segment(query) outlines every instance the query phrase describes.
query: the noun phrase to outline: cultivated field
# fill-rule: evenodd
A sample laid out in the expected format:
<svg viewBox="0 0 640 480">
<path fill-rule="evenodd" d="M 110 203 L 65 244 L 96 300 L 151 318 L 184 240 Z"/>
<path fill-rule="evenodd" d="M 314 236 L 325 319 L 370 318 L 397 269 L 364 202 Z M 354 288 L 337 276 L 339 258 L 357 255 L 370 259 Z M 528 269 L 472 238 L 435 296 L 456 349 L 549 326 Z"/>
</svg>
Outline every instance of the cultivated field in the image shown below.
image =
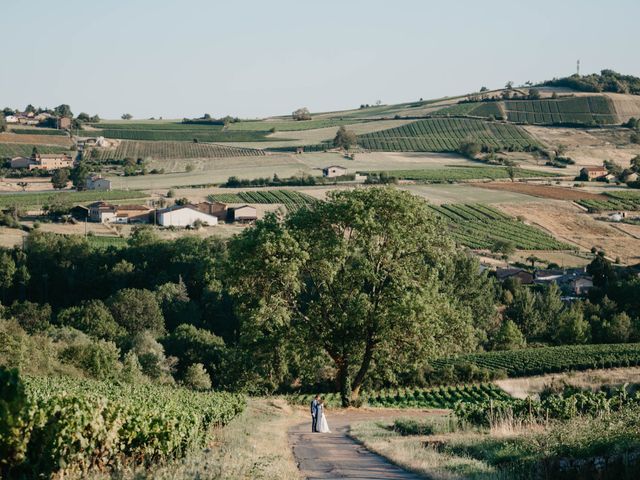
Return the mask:
<svg viewBox="0 0 640 480">
<path fill-rule="evenodd" d="M 509 178 L 509 174 L 506 167 L 500 167 L 478 166 L 471 167 L 454 165 L 448 165 L 443 168 L 433 168 L 421 170 L 394 170 L 390 174 L 398 179 L 411 180 L 422 182 L 440 183 L 460 181 L 464 181 L 488 179 L 492 180 Z M 517 168 L 514 175 L 519 178 L 553 177 L 555 174 L 543 171 L 535 171 Z M 380 171 L 376 172 L 365 172 L 379 174 L 383 172 Z"/>
<path fill-rule="evenodd" d="M 127 158 L 175 159 L 198 158 L 217 158 L 264 155 L 263 150 L 206 143 L 163 141 L 135 141 L 121 140 L 115 148 L 91 148 L 88 157 L 92 160 L 102 161 L 111 160 L 121 160 Z"/>
<path fill-rule="evenodd" d="M 509 191 L 544 198 L 560 200 L 580 201 L 581 200 L 591 200 L 598 201 L 607 199 L 601 195 L 589 192 L 578 189 L 527 183 L 517 182 L 496 182 L 490 183 L 479 184 L 480 187 L 494 190 Z"/>
<path fill-rule="evenodd" d="M 15 131 L 12 133 L 5 132 L 0 134 L 0 143 L 12 143 L 17 144 L 40 145 L 71 147 L 72 142 L 68 136 L 64 135 L 36 134 L 37 131 L 28 130 L 29 133 L 15 133 Z"/>
<path fill-rule="evenodd" d="M 605 251 L 607 256 L 612 259 L 619 257 L 622 263 L 630 264 L 637 263 L 640 259 L 640 227 L 629 225 L 625 227 L 635 227 L 638 233 L 632 235 L 627 231 L 623 230 L 616 225 L 596 220 L 593 216 L 587 214 L 577 206 L 567 202 L 548 200 L 544 202 L 537 202 L 497 205 L 501 210 L 510 215 L 523 217 L 528 223 L 541 227 L 559 240 L 577 245 L 584 251 L 588 251 L 594 246 Z"/>
<path fill-rule="evenodd" d="M 567 98 L 534 100 L 509 100 L 504 102 L 504 109 L 509 121 L 533 124 L 556 124 L 560 123 L 573 124 L 614 124 L 619 122 L 612 103 L 606 96 L 579 96 Z"/>
<path fill-rule="evenodd" d="M 0 143 L 0 159 L 18 156 L 31 156 L 34 148 L 35 147 L 39 153 L 67 153 L 72 155 L 75 153 L 70 151 L 68 147 L 37 144 L 19 143 Z"/>
<path fill-rule="evenodd" d="M 539 144 L 536 140 L 524 130 L 514 125 L 471 119 L 447 118 L 433 118 L 417 121 L 400 127 L 375 132 L 358 136 L 358 144 L 367 149 L 387 151 L 414 151 L 455 152 L 459 147 L 460 143 L 472 139 L 484 145 L 501 149 L 525 150 Z"/>
<path fill-rule="evenodd" d="M 282 204 L 290 211 L 295 210 L 298 208 L 311 205 L 317 201 L 314 197 L 292 190 L 274 189 L 276 190 L 254 191 L 247 191 L 230 193 L 212 194 L 208 197 L 209 201 L 214 201 L 226 203 L 272 204 Z"/>
</svg>

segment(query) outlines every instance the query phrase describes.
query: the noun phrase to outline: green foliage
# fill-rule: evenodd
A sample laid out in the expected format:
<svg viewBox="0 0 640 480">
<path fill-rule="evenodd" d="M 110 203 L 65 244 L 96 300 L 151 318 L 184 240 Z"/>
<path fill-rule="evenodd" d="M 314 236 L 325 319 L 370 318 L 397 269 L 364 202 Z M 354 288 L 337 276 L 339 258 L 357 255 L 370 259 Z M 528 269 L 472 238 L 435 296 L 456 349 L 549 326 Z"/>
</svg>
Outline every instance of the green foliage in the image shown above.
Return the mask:
<svg viewBox="0 0 640 480">
<path fill-rule="evenodd" d="M 452 165 L 445 168 L 436 168 L 408 170 L 373 171 L 359 172 L 370 175 L 381 175 L 385 174 L 391 178 L 398 179 L 414 180 L 419 182 L 432 183 L 449 183 L 468 180 L 489 179 L 504 179 L 509 178 L 509 173 L 506 167 L 490 166 L 475 167 L 457 166 Z M 556 175 L 552 173 L 535 171 L 526 169 L 516 169 L 516 178 L 529 178 L 552 177 Z"/>
<path fill-rule="evenodd" d="M 43 193 L 9 194 L 4 194 L 0 196 L 0 207 L 17 206 L 23 208 L 40 206 L 52 203 L 63 199 L 68 203 L 87 203 L 98 200 L 105 200 L 103 201 L 141 198 L 145 198 L 147 194 L 134 190 L 115 190 L 111 191 L 89 191 L 77 192 Z"/>
<path fill-rule="evenodd" d="M 13 143 L 0 143 L 0 159 L 12 158 L 17 156 L 30 157 L 32 153 L 33 149 L 37 147 L 37 151 L 42 154 L 55 153 L 69 153 L 69 148 L 65 147 L 45 145 L 41 145 Z"/>
<path fill-rule="evenodd" d="M 242 411 L 245 405 L 244 397 L 222 393 L 198 393 L 187 390 L 146 385 L 119 385 L 105 382 L 83 381 L 50 377 L 45 378 L 31 377 L 25 378 L 25 388 L 15 375 L 0 368 L 0 379 L 4 388 L 0 389 L 0 409 L 4 407 L 10 416 L 0 416 L 0 432 L 9 434 L 0 436 L 0 452 L 9 452 L 2 457 L 8 471 L 17 476 L 85 474 L 91 469 L 107 470 L 116 467 L 124 460 L 136 464 L 142 464 L 180 458 L 197 448 L 205 447 L 211 427 L 225 424 Z"/>
<path fill-rule="evenodd" d="M 356 144 L 357 138 L 356 134 L 352 131 L 348 130 L 343 126 L 340 126 L 334 138 L 333 143 L 335 147 L 344 149 L 348 150 Z"/>
<path fill-rule="evenodd" d="M 640 364 L 640 343 L 627 344 L 572 345 L 549 347 L 531 348 L 509 351 L 496 351 L 465 355 L 455 358 L 436 360 L 432 362 L 433 367 L 442 368 L 447 365 L 455 365 L 462 362 L 474 364 L 488 369 L 505 371 L 511 377 L 529 376 L 568 371 L 633 366 Z"/>
<path fill-rule="evenodd" d="M 91 130 L 91 135 L 128 140 L 160 141 L 171 142 L 175 141 L 184 142 L 248 142 L 267 141 L 268 129 L 261 131 L 241 131 L 224 129 L 222 125 L 199 125 L 179 123 L 170 123 L 160 122 L 156 124 L 140 122 L 105 123 L 101 122 L 98 130 Z M 73 133 L 85 136 L 89 132 L 80 130 Z"/>
<path fill-rule="evenodd" d="M 149 331 L 158 336 L 162 334 L 165 328 L 163 316 L 155 296 L 151 291 L 143 289 L 133 289 L 129 288 L 120 290 L 107 299 L 106 303 L 115 321 L 129 333 L 134 334 L 145 331 Z"/>
<path fill-rule="evenodd" d="M 26 301 L 17 301 L 12 304 L 9 310 L 10 316 L 13 317 L 24 330 L 29 333 L 33 333 L 45 330 L 49 327 L 51 319 L 51 307 L 47 304 L 43 305 L 25 300 Z"/>
<path fill-rule="evenodd" d="M 110 311 L 102 301 L 97 299 L 83 301 L 78 305 L 61 310 L 57 315 L 57 321 L 60 325 L 72 327 L 81 331 L 93 337 L 111 341 L 115 341 L 123 335 L 125 331 L 114 319 Z"/>
<path fill-rule="evenodd" d="M 211 389 L 212 385 L 211 379 L 203 364 L 198 363 L 187 366 L 183 379 L 183 385 L 194 390 L 205 391 Z"/>
<path fill-rule="evenodd" d="M 594 212 L 619 210 L 626 211 L 640 211 L 640 193 L 625 191 L 613 191 L 611 192 L 606 192 L 602 199 L 586 199 L 578 200 L 577 203 Z"/>
<path fill-rule="evenodd" d="M 492 149 L 520 151 L 529 150 L 538 146 L 537 141 L 522 129 L 514 125 L 491 122 L 474 119 L 444 118 L 432 118 L 414 122 L 395 128 L 364 134 L 358 136 L 358 144 L 369 150 L 394 151 L 415 151 L 456 152 L 463 141 L 473 141 Z"/>
<path fill-rule="evenodd" d="M 122 160 L 129 158 L 176 159 L 197 158 L 223 158 L 247 156 L 263 156 L 265 151 L 257 149 L 224 145 L 178 141 L 135 141 L 123 140 L 114 148 L 91 148 L 88 158 L 100 162 L 112 160 Z"/>
<path fill-rule="evenodd" d="M 511 319 L 506 319 L 502 324 L 494 340 L 494 350 L 511 350 L 523 348 L 527 345 L 525 339 L 517 325 Z"/>
<path fill-rule="evenodd" d="M 609 69 L 604 69 L 598 74 L 585 75 L 581 76 L 577 74 L 544 82 L 543 85 L 550 86 L 564 87 L 580 91 L 589 92 L 603 92 L 640 94 L 640 78 L 630 75 L 623 75 Z"/>
</svg>

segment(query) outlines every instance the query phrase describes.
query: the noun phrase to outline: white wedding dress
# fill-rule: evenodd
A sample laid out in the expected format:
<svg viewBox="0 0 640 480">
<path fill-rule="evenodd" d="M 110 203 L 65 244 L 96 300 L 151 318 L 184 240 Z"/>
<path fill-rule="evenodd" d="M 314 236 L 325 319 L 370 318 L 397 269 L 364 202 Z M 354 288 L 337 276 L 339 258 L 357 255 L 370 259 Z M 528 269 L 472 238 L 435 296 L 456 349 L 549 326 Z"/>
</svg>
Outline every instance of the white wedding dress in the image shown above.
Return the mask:
<svg viewBox="0 0 640 480">
<path fill-rule="evenodd" d="M 318 415 L 317 429 L 319 433 L 331 433 L 327 422 L 326 417 L 324 413 L 324 409 L 323 405 L 318 405 L 317 415 Z"/>
</svg>

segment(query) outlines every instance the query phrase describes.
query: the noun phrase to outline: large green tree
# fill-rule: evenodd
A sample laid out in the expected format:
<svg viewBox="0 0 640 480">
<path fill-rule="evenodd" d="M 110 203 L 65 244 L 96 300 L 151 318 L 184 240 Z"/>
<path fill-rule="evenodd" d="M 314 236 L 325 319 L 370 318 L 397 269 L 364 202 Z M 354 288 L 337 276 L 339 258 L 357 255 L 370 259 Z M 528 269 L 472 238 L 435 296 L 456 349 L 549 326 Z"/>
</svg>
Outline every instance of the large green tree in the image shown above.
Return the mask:
<svg viewBox="0 0 640 480">
<path fill-rule="evenodd" d="M 336 372 L 336 379 L 344 406 L 357 398 L 362 385 L 375 364 L 393 364 L 397 368 L 407 368 L 406 362 L 414 362 L 471 348 L 475 341 L 471 324 L 471 310 L 449 292 L 445 274 L 454 260 L 455 246 L 446 234 L 447 228 L 427 207 L 424 201 L 408 193 L 389 188 L 370 188 L 330 193 L 328 201 L 317 204 L 313 209 L 302 209 L 283 221 L 272 215 L 230 241 L 230 289 L 236 300 L 241 321 L 239 342 L 253 354 L 251 361 L 271 363 L 265 370 L 277 380 L 286 368 L 287 348 L 326 355 Z"/>
</svg>

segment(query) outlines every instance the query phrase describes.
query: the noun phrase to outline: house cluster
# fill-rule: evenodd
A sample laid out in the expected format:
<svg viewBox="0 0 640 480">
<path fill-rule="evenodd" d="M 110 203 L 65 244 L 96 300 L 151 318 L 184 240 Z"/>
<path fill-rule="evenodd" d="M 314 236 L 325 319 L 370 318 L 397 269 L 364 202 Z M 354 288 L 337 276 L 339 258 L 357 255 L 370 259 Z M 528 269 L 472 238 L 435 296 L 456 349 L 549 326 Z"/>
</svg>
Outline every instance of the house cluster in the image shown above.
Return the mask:
<svg viewBox="0 0 640 480">
<path fill-rule="evenodd" d="M 85 206 L 77 206 L 72 209 L 72 216 L 77 219 L 101 223 L 128 224 L 146 224 L 151 223 L 167 227 L 189 227 L 199 223 L 211 226 L 216 225 L 220 222 L 252 223 L 257 220 L 257 209 L 249 205 L 232 206 L 219 202 L 202 202 L 193 204 L 177 205 L 161 209 L 155 209 L 142 205 L 115 205 L 101 201 Z"/>
<path fill-rule="evenodd" d="M 70 129 L 72 125 L 72 119 L 68 117 L 58 117 L 50 113 L 44 112 L 36 114 L 35 112 L 16 112 L 15 114 L 6 116 L 5 119 L 8 124 L 31 126 L 36 126 L 45 123 L 55 124 L 57 129 Z"/>
<path fill-rule="evenodd" d="M 42 154 L 35 152 L 29 157 L 24 157 L 20 156 L 12 158 L 10 162 L 11 168 L 19 169 L 52 171 L 63 168 L 72 168 L 74 165 L 74 159 L 69 155 L 65 153 L 49 154 Z"/>
<path fill-rule="evenodd" d="M 519 268 L 510 268 L 498 268 L 495 273 L 498 280 L 502 282 L 510 278 L 519 280 L 522 285 L 547 284 L 554 282 L 559 286 L 564 296 L 568 298 L 586 295 L 593 286 L 593 281 L 591 276 L 587 274 L 585 268 L 576 268 L 561 270 L 536 270 L 532 272 Z"/>
</svg>

